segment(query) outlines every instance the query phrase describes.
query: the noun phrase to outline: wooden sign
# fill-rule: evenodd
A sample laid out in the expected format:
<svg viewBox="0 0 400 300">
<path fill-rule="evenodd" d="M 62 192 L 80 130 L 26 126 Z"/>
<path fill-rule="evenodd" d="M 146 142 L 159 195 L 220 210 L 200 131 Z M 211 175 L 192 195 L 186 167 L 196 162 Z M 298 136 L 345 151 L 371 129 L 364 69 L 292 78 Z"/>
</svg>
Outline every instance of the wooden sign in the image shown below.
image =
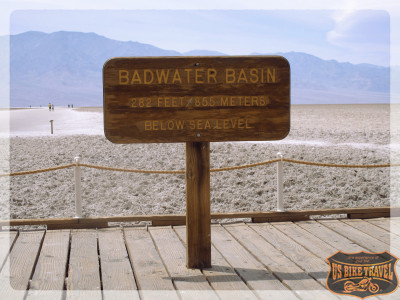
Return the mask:
<svg viewBox="0 0 400 300">
<path fill-rule="evenodd" d="M 103 68 L 104 108 L 104 126 L 106 138 L 115 143 L 213 142 L 230 141 L 258 141 L 283 139 L 290 131 L 290 66 L 285 58 L 278 56 L 222 56 L 220 57 L 162 57 L 114 58 L 107 61 Z"/>
</svg>

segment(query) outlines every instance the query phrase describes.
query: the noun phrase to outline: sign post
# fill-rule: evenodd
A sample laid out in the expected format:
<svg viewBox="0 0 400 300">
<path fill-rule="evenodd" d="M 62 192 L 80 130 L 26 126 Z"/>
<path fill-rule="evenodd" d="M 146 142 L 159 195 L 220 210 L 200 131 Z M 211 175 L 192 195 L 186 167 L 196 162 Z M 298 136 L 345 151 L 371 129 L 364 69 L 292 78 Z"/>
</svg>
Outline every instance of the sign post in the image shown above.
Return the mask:
<svg viewBox="0 0 400 300">
<path fill-rule="evenodd" d="M 210 142 L 186 142 L 186 213 L 187 261 L 187 268 L 204 268 L 211 267 L 211 229 L 210 225 L 211 221 L 210 208 Z"/>
<path fill-rule="evenodd" d="M 186 142 L 186 187 L 187 268 L 203 268 L 211 266 L 210 171 L 210 142 L 239 141 L 262 141 L 283 139 L 290 131 L 290 66 L 285 58 L 278 56 L 221 56 L 217 57 L 148 57 L 114 58 L 107 61 L 103 68 L 104 120 L 105 137 L 114 143 L 161 143 Z"/>
</svg>

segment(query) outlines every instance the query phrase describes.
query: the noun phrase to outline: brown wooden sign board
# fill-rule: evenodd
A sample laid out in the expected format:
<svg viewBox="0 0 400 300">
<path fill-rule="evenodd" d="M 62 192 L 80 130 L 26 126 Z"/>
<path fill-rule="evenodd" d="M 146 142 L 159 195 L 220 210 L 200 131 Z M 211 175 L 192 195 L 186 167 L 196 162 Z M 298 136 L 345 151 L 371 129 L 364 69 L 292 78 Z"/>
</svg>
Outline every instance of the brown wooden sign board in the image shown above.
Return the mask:
<svg viewBox="0 0 400 300">
<path fill-rule="evenodd" d="M 104 125 L 105 135 L 111 142 L 118 143 L 210 142 L 233 141 L 258 141 L 283 139 L 290 131 L 290 66 L 285 58 L 278 56 L 221 56 L 219 57 L 156 57 L 114 58 L 107 61 L 103 68 L 104 108 Z"/>
<path fill-rule="evenodd" d="M 210 165 L 210 141 L 258 141 L 283 139 L 290 131 L 290 68 L 287 60 L 279 56 L 245 56 L 239 57 L 225 56 L 223 57 L 156 57 L 134 58 L 114 58 L 107 61 L 103 68 L 104 108 L 104 126 L 106 138 L 115 143 L 186 142 L 186 196 L 187 268 L 205 268 L 211 266 Z"/>
</svg>

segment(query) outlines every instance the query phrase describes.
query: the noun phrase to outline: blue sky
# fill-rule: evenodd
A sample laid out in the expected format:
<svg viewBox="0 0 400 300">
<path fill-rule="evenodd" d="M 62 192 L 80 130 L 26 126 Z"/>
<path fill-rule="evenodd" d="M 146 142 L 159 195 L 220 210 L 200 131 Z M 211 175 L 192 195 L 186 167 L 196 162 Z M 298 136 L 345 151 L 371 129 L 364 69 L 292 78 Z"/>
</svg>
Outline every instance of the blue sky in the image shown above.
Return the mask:
<svg viewBox="0 0 400 300">
<path fill-rule="evenodd" d="M 306 52 L 322 58 L 354 63 L 368 63 L 388 66 L 390 62 L 390 14 L 384 10 L 367 10 L 363 9 L 343 10 L 312 10 L 298 9 L 276 10 L 255 9 L 249 10 L 240 9 L 204 10 L 195 9 L 185 10 L 76 10 L 22 10 L 14 10 L 10 17 L 10 33 L 15 34 L 31 30 L 50 32 L 62 30 L 88 32 L 93 32 L 113 39 L 126 41 L 130 40 L 154 45 L 161 48 L 183 52 L 197 49 L 218 51 L 232 55 L 245 55 L 253 53 L 270 53 L 296 51 Z"/>
</svg>

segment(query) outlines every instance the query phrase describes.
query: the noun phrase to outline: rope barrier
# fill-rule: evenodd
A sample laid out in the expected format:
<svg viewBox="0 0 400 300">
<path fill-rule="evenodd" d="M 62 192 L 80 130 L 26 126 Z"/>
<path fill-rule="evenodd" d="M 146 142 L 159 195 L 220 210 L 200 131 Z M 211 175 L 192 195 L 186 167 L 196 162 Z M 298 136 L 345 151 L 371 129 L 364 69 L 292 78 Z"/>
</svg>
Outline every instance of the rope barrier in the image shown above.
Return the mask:
<svg viewBox="0 0 400 300">
<path fill-rule="evenodd" d="M 280 159 L 273 159 L 275 160 L 271 160 L 263 162 L 258 163 L 250 164 L 239 166 L 228 167 L 216 169 L 211 169 L 210 172 L 215 172 L 228 171 L 241 169 L 255 167 L 268 164 L 274 163 L 280 161 Z"/>
<path fill-rule="evenodd" d="M 28 171 L 17 172 L 2 174 L 0 174 L 0 177 L 25 175 L 34 174 L 58 170 L 78 166 L 103 170 L 125 172 L 135 173 L 154 174 L 185 174 L 185 170 L 174 170 L 170 171 L 166 170 L 149 170 L 129 169 L 101 166 L 80 163 L 78 164 L 71 164 L 54 167 L 50 168 Z M 328 167 L 347 168 L 375 168 L 396 167 L 400 166 L 400 164 L 387 164 L 365 165 L 353 165 L 333 164 L 310 162 L 291 159 L 283 158 L 283 161 L 290 163 L 307 165 L 314 166 Z M 280 158 L 271 160 L 258 163 L 242 165 L 240 166 L 227 167 L 214 169 L 211 169 L 210 172 L 217 172 L 237 170 L 265 165 L 277 162 L 281 160 Z"/>
<path fill-rule="evenodd" d="M 46 172 L 58 170 L 68 168 L 75 166 L 74 164 L 71 164 L 67 165 L 62 165 L 60 166 L 43 169 L 27 171 L 15 172 L 14 173 L 0 174 L 0 177 L 7 176 L 14 176 L 25 175 L 41 173 Z"/>
<path fill-rule="evenodd" d="M 367 165 L 351 165 L 335 164 L 319 163 L 303 161 L 296 160 L 283 158 L 283 161 L 291 163 L 308 165 L 315 166 L 329 167 L 348 168 L 378 168 L 396 166 L 400 166 L 399 164 L 387 164 Z"/>
<path fill-rule="evenodd" d="M 97 169 L 103 170 L 114 171 L 126 172 L 137 173 L 152 174 L 150 173 L 157 174 L 185 174 L 185 171 L 175 170 L 177 171 L 171 171 L 153 170 L 155 171 L 150 170 L 146 170 L 128 169 L 116 168 L 110 167 L 98 166 L 94 165 L 86 164 L 79 163 L 79 166 Z"/>
</svg>

